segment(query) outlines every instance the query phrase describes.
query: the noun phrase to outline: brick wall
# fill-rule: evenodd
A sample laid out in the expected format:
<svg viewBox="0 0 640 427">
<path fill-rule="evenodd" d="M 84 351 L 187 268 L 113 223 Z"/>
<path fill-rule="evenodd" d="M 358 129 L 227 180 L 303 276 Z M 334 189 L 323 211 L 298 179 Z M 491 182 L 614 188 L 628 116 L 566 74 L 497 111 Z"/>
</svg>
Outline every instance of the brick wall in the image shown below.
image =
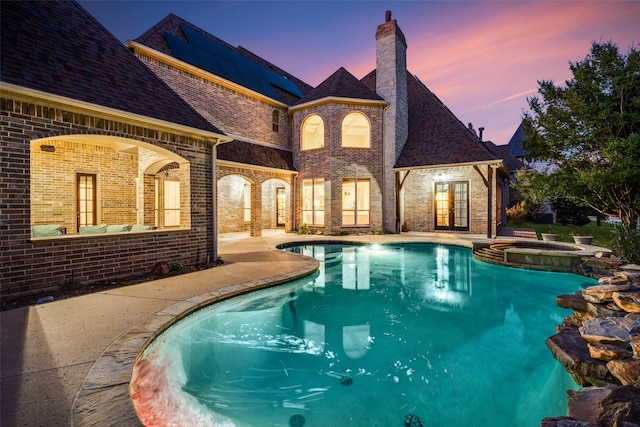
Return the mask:
<svg viewBox="0 0 640 427">
<path fill-rule="evenodd" d="M 99 280 L 113 280 L 119 277 L 146 274 L 159 261 L 193 264 L 206 261 L 212 253 L 212 235 L 211 148 L 205 141 L 173 133 L 169 129 L 148 127 L 140 123 L 125 122 L 47 102 L 46 104 L 17 95 L 11 98 L 4 94 L 0 102 L 0 295 L 38 292 L 73 282 L 86 283 Z M 190 197 L 188 208 L 191 212 L 191 228 L 177 231 L 153 231 L 140 233 L 84 236 L 80 235 L 46 239 L 30 239 L 31 215 L 31 141 L 53 137 L 63 141 L 67 135 L 74 135 L 74 142 L 82 134 L 111 136 L 149 144 L 179 155 L 189 163 Z"/>
<path fill-rule="evenodd" d="M 289 127 L 287 109 L 283 106 L 265 102 L 261 100 L 180 69 L 172 65 L 160 62 L 141 53 L 137 53 L 138 58 L 206 119 L 224 132 L 285 148 L 290 148 L 290 141 L 288 137 Z M 280 123 L 278 132 L 272 131 L 272 115 L 274 110 L 278 110 Z"/>
<path fill-rule="evenodd" d="M 383 111 L 382 107 L 362 106 L 355 106 L 347 104 L 323 104 L 294 112 L 292 124 L 293 130 L 292 141 L 295 165 L 299 172 L 298 179 L 299 184 L 303 179 L 318 178 L 325 178 L 325 226 L 313 229 L 325 233 L 348 232 L 365 232 L 382 230 L 382 182 L 385 178 L 382 166 L 383 149 L 382 138 L 382 123 Z M 342 179 L 355 177 L 371 179 L 371 202 L 370 225 L 358 227 L 342 227 Z M 368 117 L 371 124 L 371 149 L 354 148 L 342 148 L 341 143 L 342 120 L 349 112 L 360 111 Z M 300 151 L 300 128 L 303 121 L 310 114 L 317 114 L 324 119 L 325 143 L 324 148 Z M 300 191 L 297 192 L 296 224 L 301 224 L 301 209 L 302 203 Z"/>
<path fill-rule="evenodd" d="M 487 188 L 477 171 L 471 166 L 437 169 L 412 170 L 407 177 L 403 185 L 404 201 L 404 221 L 407 225 L 409 231 L 428 232 L 436 231 L 435 227 L 434 180 L 441 181 L 466 181 L 469 185 L 469 234 L 487 234 Z M 495 212 L 496 200 L 496 192 L 494 189 L 492 205 Z M 480 166 L 480 170 L 487 177 L 486 166 Z M 443 174 L 445 178 L 435 178 L 435 174 Z M 492 185 L 495 189 L 495 173 Z M 495 234 L 495 223 L 492 229 Z"/>
<path fill-rule="evenodd" d="M 30 163 L 31 171 L 31 224 L 60 224 L 67 228 L 67 234 L 75 234 L 77 229 L 76 210 L 76 173 L 96 174 L 98 194 L 97 223 L 118 224 L 136 224 L 136 178 L 138 174 L 138 155 L 129 153 L 117 152 L 112 147 L 61 140 L 39 141 L 31 143 Z M 42 151 L 42 145 L 55 147 L 55 152 Z"/>
</svg>

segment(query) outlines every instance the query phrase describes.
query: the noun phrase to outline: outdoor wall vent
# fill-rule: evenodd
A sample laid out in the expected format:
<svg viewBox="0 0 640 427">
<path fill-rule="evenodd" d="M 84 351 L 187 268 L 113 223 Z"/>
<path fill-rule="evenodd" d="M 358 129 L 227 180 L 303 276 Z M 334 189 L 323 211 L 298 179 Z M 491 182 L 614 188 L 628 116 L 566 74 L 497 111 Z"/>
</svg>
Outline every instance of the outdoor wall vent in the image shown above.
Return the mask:
<svg viewBox="0 0 640 427">
<path fill-rule="evenodd" d="M 55 152 L 55 146 L 49 145 L 41 145 L 41 151 L 48 152 Z"/>
</svg>

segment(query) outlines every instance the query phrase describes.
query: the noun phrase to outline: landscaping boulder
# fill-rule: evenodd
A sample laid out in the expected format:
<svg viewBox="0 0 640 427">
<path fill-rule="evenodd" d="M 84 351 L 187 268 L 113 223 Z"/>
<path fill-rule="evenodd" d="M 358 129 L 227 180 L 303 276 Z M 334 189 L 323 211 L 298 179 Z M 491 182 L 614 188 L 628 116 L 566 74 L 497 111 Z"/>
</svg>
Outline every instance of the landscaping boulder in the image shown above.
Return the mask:
<svg viewBox="0 0 640 427">
<path fill-rule="evenodd" d="M 618 344 L 623 346 L 627 346 L 630 340 L 629 330 L 637 324 L 635 320 L 625 317 L 602 317 L 583 322 L 583 324 L 579 329 L 581 335 L 584 340 L 591 343 Z"/>
</svg>

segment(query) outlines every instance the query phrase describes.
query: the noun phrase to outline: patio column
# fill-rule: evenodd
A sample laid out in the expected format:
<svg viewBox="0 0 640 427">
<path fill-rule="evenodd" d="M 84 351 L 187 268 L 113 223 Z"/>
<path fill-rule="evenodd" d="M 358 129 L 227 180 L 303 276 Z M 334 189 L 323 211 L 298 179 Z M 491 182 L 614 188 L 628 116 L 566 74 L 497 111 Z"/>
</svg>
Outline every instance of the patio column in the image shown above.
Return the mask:
<svg viewBox="0 0 640 427">
<path fill-rule="evenodd" d="M 262 183 L 258 181 L 254 181 L 254 182 L 251 186 L 251 216 L 250 235 L 253 237 L 257 237 L 262 235 Z"/>
</svg>

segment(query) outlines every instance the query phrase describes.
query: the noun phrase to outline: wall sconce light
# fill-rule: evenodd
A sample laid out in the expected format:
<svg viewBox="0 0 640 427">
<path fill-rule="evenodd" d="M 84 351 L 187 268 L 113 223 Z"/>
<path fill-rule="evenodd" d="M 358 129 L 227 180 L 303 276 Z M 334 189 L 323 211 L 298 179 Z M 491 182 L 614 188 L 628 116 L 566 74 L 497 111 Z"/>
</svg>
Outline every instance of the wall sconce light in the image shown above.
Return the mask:
<svg viewBox="0 0 640 427">
<path fill-rule="evenodd" d="M 41 151 L 48 152 L 55 152 L 55 146 L 49 145 L 40 145 Z"/>
</svg>

